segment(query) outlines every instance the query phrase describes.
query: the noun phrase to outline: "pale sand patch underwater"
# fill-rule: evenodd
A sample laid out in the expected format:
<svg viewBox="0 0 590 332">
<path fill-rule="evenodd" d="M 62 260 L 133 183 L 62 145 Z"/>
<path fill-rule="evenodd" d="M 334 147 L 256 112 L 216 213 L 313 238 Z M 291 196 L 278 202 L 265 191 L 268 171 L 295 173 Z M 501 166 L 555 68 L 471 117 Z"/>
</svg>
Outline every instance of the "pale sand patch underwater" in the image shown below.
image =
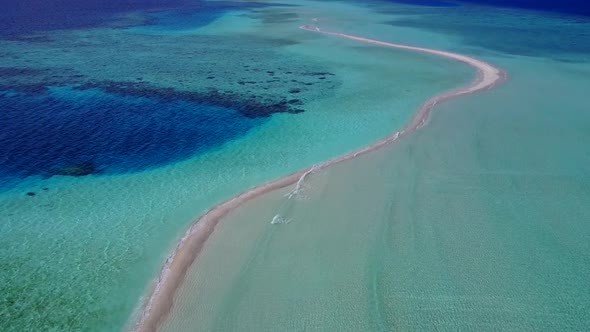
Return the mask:
<svg viewBox="0 0 590 332">
<path fill-rule="evenodd" d="M 135 327 L 136 331 L 155 331 L 162 320 L 171 309 L 175 292 L 181 284 L 188 269 L 219 221 L 228 213 L 251 199 L 272 191 L 295 183 L 313 171 L 317 171 L 375 150 L 393 142 L 421 127 L 425 122 L 433 107 L 439 103 L 451 98 L 492 88 L 507 77 L 504 71 L 485 62 L 465 55 L 425 48 L 396 44 L 345 34 L 322 30 L 316 27 L 305 25 L 301 29 L 342 37 L 361 42 L 402 49 L 428 53 L 448 58 L 465 63 L 475 68 L 478 72 L 477 78 L 469 85 L 437 95 L 429 99 L 421 105 L 411 122 L 404 129 L 389 136 L 369 146 L 328 161 L 294 173 L 285 177 L 253 188 L 239 195 L 212 208 L 194 222 L 165 263 L 159 277 Z"/>
</svg>

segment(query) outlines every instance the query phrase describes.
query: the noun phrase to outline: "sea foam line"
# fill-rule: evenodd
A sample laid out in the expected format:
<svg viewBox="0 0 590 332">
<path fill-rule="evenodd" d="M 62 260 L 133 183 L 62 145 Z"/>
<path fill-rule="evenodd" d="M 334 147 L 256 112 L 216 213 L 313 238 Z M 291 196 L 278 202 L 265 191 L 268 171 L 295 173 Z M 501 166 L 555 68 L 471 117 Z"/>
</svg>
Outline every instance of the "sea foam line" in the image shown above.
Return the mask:
<svg viewBox="0 0 590 332">
<path fill-rule="evenodd" d="M 416 130 L 424 125 L 433 107 L 443 101 L 463 95 L 485 90 L 492 88 L 506 79 L 507 75 L 505 71 L 486 62 L 469 56 L 440 50 L 397 44 L 346 34 L 324 30 L 312 25 L 302 25 L 300 29 L 376 45 L 432 54 L 448 58 L 468 64 L 477 70 L 477 76 L 470 84 L 438 94 L 428 99 L 420 106 L 412 119 L 403 130 L 394 133 L 368 146 L 348 153 L 325 162 L 296 172 L 281 178 L 259 185 L 237 195 L 213 207 L 193 222 L 164 263 L 158 278 L 142 307 L 133 328 L 136 332 L 156 331 L 161 321 L 169 312 L 172 307 L 175 292 L 182 282 L 187 271 L 220 220 L 230 212 L 251 199 L 272 191 L 297 183 L 296 189 L 292 192 L 297 193 L 307 175 L 341 162 L 346 161 L 375 150 L 392 143 Z"/>
<path fill-rule="evenodd" d="M 295 188 L 290 192 L 285 195 L 288 199 L 295 198 L 299 197 L 304 188 L 305 183 L 304 182 L 307 177 L 319 169 L 321 169 L 321 164 L 314 164 L 313 166 L 302 174 L 296 183 Z"/>
</svg>

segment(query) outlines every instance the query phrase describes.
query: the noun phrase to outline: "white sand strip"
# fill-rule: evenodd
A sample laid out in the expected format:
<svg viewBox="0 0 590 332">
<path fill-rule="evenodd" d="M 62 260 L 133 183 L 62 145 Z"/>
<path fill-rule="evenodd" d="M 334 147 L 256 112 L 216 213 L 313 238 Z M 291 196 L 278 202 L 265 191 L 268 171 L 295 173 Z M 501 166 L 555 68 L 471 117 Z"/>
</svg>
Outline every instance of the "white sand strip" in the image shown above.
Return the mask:
<svg viewBox="0 0 590 332">
<path fill-rule="evenodd" d="M 174 293 L 181 284 L 188 269 L 221 219 L 231 211 L 248 201 L 263 194 L 294 184 L 303 176 L 314 170 L 319 170 L 380 148 L 391 143 L 423 126 L 430 112 L 435 105 L 451 98 L 484 90 L 489 89 L 506 79 L 506 74 L 503 70 L 481 60 L 465 55 L 432 49 L 385 42 L 346 34 L 328 31 L 309 25 L 303 25 L 301 29 L 328 35 L 336 36 L 370 44 L 432 54 L 448 58 L 465 63 L 475 68 L 478 74 L 475 80 L 465 86 L 433 96 L 421 105 L 408 125 L 402 130 L 394 133 L 368 146 L 322 163 L 299 171 L 282 178 L 257 186 L 237 195 L 232 198 L 213 207 L 193 222 L 188 230 L 168 257 L 161 270 L 159 277 L 155 282 L 150 294 L 143 306 L 133 330 L 139 332 L 156 331 L 160 323 L 172 309 Z"/>
</svg>

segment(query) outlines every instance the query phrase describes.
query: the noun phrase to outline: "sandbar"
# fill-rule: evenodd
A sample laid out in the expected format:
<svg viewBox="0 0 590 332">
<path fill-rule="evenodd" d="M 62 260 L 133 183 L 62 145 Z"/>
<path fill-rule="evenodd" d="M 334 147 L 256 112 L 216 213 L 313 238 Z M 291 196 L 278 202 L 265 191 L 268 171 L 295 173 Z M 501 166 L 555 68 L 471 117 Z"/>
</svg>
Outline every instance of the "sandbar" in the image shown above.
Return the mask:
<svg viewBox="0 0 590 332">
<path fill-rule="evenodd" d="M 392 143 L 416 130 L 424 125 L 433 107 L 439 103 L 459 96 L 487 90 L 506 80 L 507 76 L 505 71 L 486 62 L 466 55 L 439 50 L 386 42 L 342 33 L 324 30 L 312 25 L 302 25 L 300 29 L 323 34 L 381 46 L 426 53 L 448 58 L 468 64 L 477 70 L 477 76 L 473 81 L 464 86 L 435 95 L 422 103 L 409 123 L 401 130 L 391 134 L 363 148 L 345 154 L 330 160 L 314 165 L 278 179 L 259 185 L 237 195 L 211 208 L 193 222 L 164 263 L 159 275 L 141 309 L 132 330 L 140 332 L 156 331 L 160 323 L 166 316 L 172 308 L 175 292 L 181 284 L 187 271 L 201 250 L 221 219 L 230 212 L 246 202 L 261 195 L 296 183 L 311 172 L 320 170 L 370 152 Z"/>
</svg>

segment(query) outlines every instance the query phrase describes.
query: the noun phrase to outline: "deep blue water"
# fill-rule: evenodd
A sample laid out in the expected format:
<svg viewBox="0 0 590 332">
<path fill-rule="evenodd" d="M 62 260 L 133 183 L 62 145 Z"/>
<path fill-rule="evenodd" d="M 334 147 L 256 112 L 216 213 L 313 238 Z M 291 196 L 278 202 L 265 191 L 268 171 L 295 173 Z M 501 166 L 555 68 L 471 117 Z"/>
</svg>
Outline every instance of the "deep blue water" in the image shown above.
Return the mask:
<svg viewBox="0 0 590 332">
<path fill-rule="evenodd" d="M 0 11 L 0 35 L 15 35 L 37 31 L 45 31 L 49 30 L 91 27 L 103 23 L 116 13 L 134 10 L 143 10 L 157 8 L 172 7 L 182 1 L 172 0 L 165 2 L 153 0 L 131 1 L 127 0 L 115 1 L 83 0 L 79 1 L 59 0 L 0 0 L 2 11 Z"/>
<path fill-rule="evenodd" d="M 247 118 L 235 110 L 180 100 L 163 100 L 156 98 L 113 95 L 94 89 L 80 91 L 67 88 L 52 88 L 45 94 L 0 93 L 0 165 L 0 184 L 31 175 L 49 176 L 71 172 L 115 173 L 139 170 L 175 161 L 205 151 L 243 134 L 256 125 L 260 124 L 264 118 Z"/>
<path fill-rule="evenodd" d="M 554 15 L 544 15 L 542 20 L 536 12 L 530 12 L 526 10 L 508 10 L 504 7 L 491 8 L 482 12 L 482 7 L 467 5 L 442 6 L 420 9 L 420 18 L 415 18 L 411 15 L 391 22 L 394 25 L 430 30 L 462 38 L 465 45 L 494 50 L 503 54 L 530 56 L 540 56 L 562 61 L 587 61 L 590 54 L 590 17 L 578 16 L 563 14 L 563 11 L 579 7 L 551 8 L 561 13 Z M 540 2 L 536 9 L 549 8 Z M 580 5 L 578 13 L 582 13 L 586 5 Z M 407 8 L 408 14 L 413 14 L 412 8 Z M 525 4 L 515 0 L 514 5 Z M 407 4 L 414 0 L 406 0 Z M 500 4 L 507 3 L 501 0 Z M 420 0 L 415 4 L 421 4 Z"/>
<path fill-rule="evenodd" d="M 508 7 L 521 8 L 554 12 L 558 13 L 573 14 L 577 15 L 590 16 L 590 1 L 586 0 L 458 0 L 460 1 L 452 0 L 389 0 L 393 2 L 429 6 L 440 6 L 438 7 L 452 6 L 463 3 L 471 3 L 491 6 Z"/>
<path fill-rule="evenodd" d="M 178 26 L 183 24 L 190 24 L 193 28 L 206 25 L 229 10 L 243 8 L 263 7 L 269 5 L 255 1 L 243 2 L 221 1 L 212 2 L 201 0 L 97 0 L 0 0 L 0 36 L 16 36 L 33 32 L 63 29 L 77 29 L 98 26 L 112 20 L 116 14 L 139 11 L 148 11 L 161 12 L 176 9 L 178 15 L 168 15 L 156 16 L 155 24 L 162 26 Z"/>
</svg>

